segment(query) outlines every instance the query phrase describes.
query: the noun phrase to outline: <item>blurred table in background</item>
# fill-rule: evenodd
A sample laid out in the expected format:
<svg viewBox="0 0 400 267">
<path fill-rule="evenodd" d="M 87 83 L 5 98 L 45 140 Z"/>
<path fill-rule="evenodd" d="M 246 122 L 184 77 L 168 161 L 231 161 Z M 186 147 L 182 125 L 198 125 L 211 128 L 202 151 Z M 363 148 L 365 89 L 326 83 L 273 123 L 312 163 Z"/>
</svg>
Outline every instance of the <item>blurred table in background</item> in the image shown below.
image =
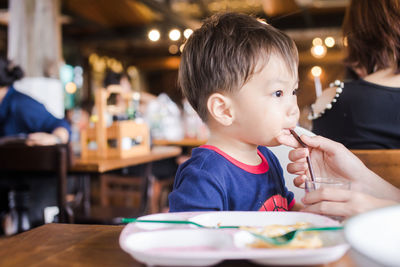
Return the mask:
<svg viewBox="0 0 400 267">
<path fill-rule="evenodd" d="M 0 239 L 0 266 L 127 266 L 134 267 L 145 266 L 134 259 L 120 248 L 119 243 L 119 236 L 124 226 L 83 225 L 65 224 L 48 224 L 9 238 Z M 348 252 L 339 260 L 332 263 L 321 265 L 314 265 L 312 266 L 337 267 L 345 267 L 356 266 Z M 236 261 L 225 261 L 215 266 L 217 267 L 239 267 L 260 266 L 244 260 L 238 260 Z"/>
<path fill-rule="evenodd" d="M 103 173 L 109 171 L 137 165 L 156 161 L 164 159 L 178 156 L 181 152 L 181 148 L 173 146 L 154 146 L 148 154 L 141 155 L 127 158 L 113 158 L 105 159 L 93 158 L 83 159 L 79 158 L 75 159 L 73 166 L 68 171 L 74 172 L 97 173 Z"/>
<path fill-rule="evenodd" d="M 400 149 L 362 149 L 364 150 L 351 150 L 351 152 L 357 156 L 368 168 L 380 176 L 384 179 L 398 188 L 400 188 Z"/>
<path fill-rule="evenodd" d="M 176 146 L 154 146 L 149 153 L 126 158 L 90 158 L 84 159 L 78 158 L 74 160 L 74 164 L 70 168 L 68 172 L 78 174 L 84 174 L 86 178 L 84 188 L 84 198 L 82 210 L 79 213 L 79 217 L 83 217 L 87 218 L 87 222 L 98 223 L 114 223 L 115 218 L 128 216 L 132 217 L 144 214 L 147 208 L 147 195 L 150 177 L 151 177 L 151 167 L 153 162 L 174 157 L 181 155 L 182 149 Z M 132 208 L 116 207 L 110 207 L 108 197 L 114 195 L 125 195 L 129 196 L 140 195 L 140 208 L 136 213 L 132 213 Z M 96 205 L 91 205 L 90 196 L 90 177 L 95 177 L 99 178 L 100 184 L 100 206 Z M 130 167 L 136 166 L 144 164 L 144 172 L 140 177 L 136 176 L 123 176 L 108 172 Z M 125 187 L 131 187 L 133 186 L 139 186 L 140 190 L 133 192 L 119 190 L 118 188 Z"/>
<path fill-rule="evenodd" d="M 197 139 L 189 138 L 185 138 L 183 139 L 174 141 L 162 139 L 153 139 L 152 141 L 153 145 L 161 145 L 166 146 L 164 145 L 175 146 L 180 146 L 193 147 L 197 147 L 205 144 L 208 141 L 205 139 Z"/>
</svg>

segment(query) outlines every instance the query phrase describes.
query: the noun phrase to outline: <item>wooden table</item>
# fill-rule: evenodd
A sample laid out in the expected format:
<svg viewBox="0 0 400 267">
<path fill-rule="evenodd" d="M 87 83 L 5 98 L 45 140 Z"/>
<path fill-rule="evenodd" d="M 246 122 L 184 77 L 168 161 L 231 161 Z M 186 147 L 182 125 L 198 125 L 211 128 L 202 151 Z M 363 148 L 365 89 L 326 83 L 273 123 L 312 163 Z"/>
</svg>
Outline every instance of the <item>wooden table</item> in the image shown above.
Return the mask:
<svg viewBox="0 0 400 267">
<path fill-rule="evenodd" d="M 178 146 L 197 147 L 205 144 L 207 141 L 208 140 L 204 139 L 186 138 L 180 140 L 174 141 L 162 139 L 155 139 L 151 142 L 155 145 L 163 145 L 163 146 L 167 145 Z"/>
<path fill-rule="evenodd" d="M 75 224 L 48 224 L 12 237 L 0 239 L 0 266 L 86 266 L 129 266 L 133 267 L 140 266 L 145 266 L 135 260 L 121 249 L 119 245 L 119 236 L 124 226 L 77 225 Z M 339 260 L 333 263 L 321 265 L 325 267 L 346 267 L 355 266 L 349 254 L 347 254 Z M 226 261 L 216 266 L 220 267 L 225 266 L 259 266 L 246 261 Z"/>
<path fill-rule="evenodd" d="M 182 151 L 180 147 L 172 146 L 154 146 L 149 154 L 126 158 L 120 158 L 100 159 L 96 158 L 90 159 L 83 159 L 79 158 L 75 160 L 73 166 L 68 170 L 72 172 L 101 173 L 113 170 L 120 169 L 126 167 L 133 166 L 141 164 L 160 160 L 173 157 L 180 155 Z"/>
</svg>

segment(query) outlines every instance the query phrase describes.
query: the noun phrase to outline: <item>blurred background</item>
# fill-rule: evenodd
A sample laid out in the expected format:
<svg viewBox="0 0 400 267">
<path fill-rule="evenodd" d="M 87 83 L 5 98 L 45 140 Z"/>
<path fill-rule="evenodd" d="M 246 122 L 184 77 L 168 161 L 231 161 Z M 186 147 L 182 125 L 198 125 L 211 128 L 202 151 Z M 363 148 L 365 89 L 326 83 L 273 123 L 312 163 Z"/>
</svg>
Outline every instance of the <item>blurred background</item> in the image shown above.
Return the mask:
<svg viewBox="0 0 400 267">
<path fill-rule="evenodd" d="M 90 110 L 94 102 L 94 90 L 102 86 L 107 70 L 127 73 L 130 79 L 132 90 L 158 95 L 164 91 L 177 105 L 182 106 L 182 97 L 177 87 L 177 75 L 180 57 L 185 41 L 192 31 L 200 26 L 203 19 L 217 12 L 226 11 L 234 11 L 251 14 L 264 19 L 269 23 L 285 32 L 294 39 L 299 49 L 300 61 L 299 75 L 300 79 L 298 102 L 302 112 L 300 125 L 309 129 L 308 107 L 315 99 L 319 91 L 337 79 L 343 79 L 345 71 L 342 64 L 343 54 L 343 41 L 341 37 L 341 25 L 348 0 L 175 0 L 30 0 L 24 1 L 0 0 L 0 55 L 6 56 L 24 69 L 27 77 L 49 77 L 61 80 L 64 97 L 63 106 L 67 111 L 78 107 Z"/>
</svg>

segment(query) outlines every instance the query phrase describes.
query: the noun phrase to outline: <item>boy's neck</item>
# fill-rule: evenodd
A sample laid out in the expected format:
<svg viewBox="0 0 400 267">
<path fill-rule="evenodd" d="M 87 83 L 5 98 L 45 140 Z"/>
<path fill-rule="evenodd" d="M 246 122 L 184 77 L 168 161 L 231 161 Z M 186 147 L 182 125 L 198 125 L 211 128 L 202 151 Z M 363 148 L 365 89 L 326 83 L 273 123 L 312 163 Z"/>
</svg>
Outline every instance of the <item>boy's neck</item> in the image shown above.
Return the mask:
<svg viewBox="0 0 400 267">
<path fill-rule="evenodd" d="M 257 145 L 253 145 L 241 142 L 240 140 L 234 138 L 228 134 L 218 132 L 210 130 L 210 135 L 208 139 L 207 145 L 215 146 L 216 147 L 235 159 L 245 164 L 250 165 L 257 165 L 261 163 L 261 159 L 257 152 Z"/>
</svg>

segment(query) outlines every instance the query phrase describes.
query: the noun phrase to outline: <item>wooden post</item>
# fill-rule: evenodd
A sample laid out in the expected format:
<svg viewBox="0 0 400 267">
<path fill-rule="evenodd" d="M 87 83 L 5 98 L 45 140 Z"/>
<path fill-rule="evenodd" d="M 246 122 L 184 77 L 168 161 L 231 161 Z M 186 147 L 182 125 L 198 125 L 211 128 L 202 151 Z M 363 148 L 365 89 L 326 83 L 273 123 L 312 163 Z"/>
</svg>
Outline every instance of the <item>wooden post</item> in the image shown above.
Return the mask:
<svg viewBox="0 0 400 267">
<path fill-rule="evenodd" d="M 59 0 L 9 0 L 9 7 L 10 17 L 8 29 L 8 58 L 18 65 L 22 67 L 27 77 L 45 77 L 58 78 L 59 74 L 59 66 L 61 62 L 61 35 L 60 12 L 60 4 Z"/>
<path fill-rule="evenodd" d="M 97 110 L 98 120 L 96 123 L 96 132 L 97 152 L 97 156 L 100 158 L 106 158 L 107 156 L 107 134 L 106 129 L 107 131 L 106 120 L 106 111 L 107 91 L 103 88 L 97 88 L 95 94 L 95 105 Z"/>
</svg>

